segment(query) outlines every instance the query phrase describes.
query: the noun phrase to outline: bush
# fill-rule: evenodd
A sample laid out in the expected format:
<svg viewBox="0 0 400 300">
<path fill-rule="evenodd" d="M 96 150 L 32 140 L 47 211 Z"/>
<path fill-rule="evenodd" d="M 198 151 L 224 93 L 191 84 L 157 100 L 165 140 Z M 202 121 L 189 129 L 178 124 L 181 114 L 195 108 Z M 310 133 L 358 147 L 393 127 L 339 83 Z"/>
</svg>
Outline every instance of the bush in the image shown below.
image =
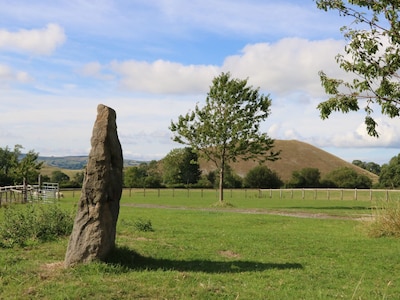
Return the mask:
<svg viewBox="0 0 400 300">
<path fill-rule="evenodd" d="M 279 188 L 284 184 L 280 178 L 277 173 L 271 170 L 266 166 L 261 165 L 255 167 L 249 171 L 244 179 L 245 186 L 251 188 Z"/>
<path fill-rule="evenodd" d="M 71 233 L 73 225 L 73 216 L 61 210 L 58 206 L 54 205 L 43 206 L 33 205 L 20 206 L 19 204 L 5 207 L 3 223 L 0 226 L 0 246 L 3 247 L 24 246 L 30 243 L 39 241 L 42 242 L 53 240 L 61 236 L 65 236 Z"/>
<path fill-rule="evenodd" d="M 362 174 L 358 174 L 354 169 L 347 167 L 343 167 L 336 169 L 327 174 L 323 180 L 325 186 L 327 182 L 332 183 L 338 188 L 357 188 L 364 189 L 371 188 L 372 184 L 372 180 L 367 176 Z"/>
<path fill-rule="evenodd" d="M 149 220 L 139 219 L 135 221 L 134 226 L 137 231 L 146 232 L 150 232 L 154 231 L 153 227 L 152 226 L 151 220 Z"/>
</svg>

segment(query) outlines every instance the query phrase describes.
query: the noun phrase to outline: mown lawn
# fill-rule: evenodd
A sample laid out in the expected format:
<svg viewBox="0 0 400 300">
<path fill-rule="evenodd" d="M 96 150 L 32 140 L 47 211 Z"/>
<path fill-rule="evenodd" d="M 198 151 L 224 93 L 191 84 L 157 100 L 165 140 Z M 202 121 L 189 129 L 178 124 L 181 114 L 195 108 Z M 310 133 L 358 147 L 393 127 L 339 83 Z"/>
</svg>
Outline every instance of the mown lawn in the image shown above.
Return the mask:
<svg viewBox="0 0 400 300">
<path fill-rule="evenodd" d="M 144 197 L 123 196 L 117 230 L 117 248 L 107 263 L 94 263 L 67 269 L 62 267 L 68 239 L 64 238 L 55 242 L 32 245 L 24 248 L 0 249 L 0 299 L 400 299 L 400 240 L 393 238 L 369 238 L 365 231 L 366 221 L 350 219 L 360 214 L 371 214 L 371 207 L 375 205 L 369 201 L 340 201 L 332 200 L 323 203 L 315 200 L 297 199 L 261 199 L 254 197 L 226 199 L 234 204 L 234 208 L 217 208 L 212 206 L 216 198 L 204 195 L 196 199 L 176 196 L 168 198 L 148 194 Z M 270 210 L 281 211 L 320 213 L 349 218 L 303 218 L 264 214 Z M 137 220 L 150 220 L 154 231 L 143 232 L 137 230 Z M 68 196 L 59 204 L 66 209 L 71 209 L 79 199 Z"/>
</svg>

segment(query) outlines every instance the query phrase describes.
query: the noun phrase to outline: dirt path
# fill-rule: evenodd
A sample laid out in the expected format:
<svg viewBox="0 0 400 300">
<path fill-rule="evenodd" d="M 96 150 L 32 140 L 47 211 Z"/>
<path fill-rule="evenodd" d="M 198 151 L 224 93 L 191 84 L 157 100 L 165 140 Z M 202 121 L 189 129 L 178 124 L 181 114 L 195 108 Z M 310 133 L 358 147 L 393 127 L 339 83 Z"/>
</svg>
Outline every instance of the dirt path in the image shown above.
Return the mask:
<svg viewBox="0 0 400 300">
<path fill-rule="evenodd" d="M 275 210 L 259 209 L 249 209 L 227 208 L 195 208 L 191 207 L 159 205 L 153 204 L 121 204 L 121 206 L 125 206 L 147 208 L 155 208 L 177 210 L 201 211 L 210 212 L 231 212 L 245 214 L 275 215 L 282 216 L 301 218 L 326 219 L 349 220 L 363 220 L 368 219 L 373 217 L 367 214 L 362 216 L 358 215 L 350 216 L 338 216 L 321 213 L 297 212 L 292 212 Z"/>
</svg>

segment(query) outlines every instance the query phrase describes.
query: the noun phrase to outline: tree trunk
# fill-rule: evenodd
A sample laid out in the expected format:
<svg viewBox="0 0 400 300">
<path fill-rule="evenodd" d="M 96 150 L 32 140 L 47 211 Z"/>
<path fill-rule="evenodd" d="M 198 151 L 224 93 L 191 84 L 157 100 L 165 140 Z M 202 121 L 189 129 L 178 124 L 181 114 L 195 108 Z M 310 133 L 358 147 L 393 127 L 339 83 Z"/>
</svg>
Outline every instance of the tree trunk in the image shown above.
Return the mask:
<svg viewBox="0 0 400 300">
<path fill-rule="evenodd" d="M 224 199 L 224 193 L 223 189 L 224 179 L 224 167 L 222 166 L 220 170 L 219 187 L 219 199 L 220 203 L 223 203 Z"/>
</svg>

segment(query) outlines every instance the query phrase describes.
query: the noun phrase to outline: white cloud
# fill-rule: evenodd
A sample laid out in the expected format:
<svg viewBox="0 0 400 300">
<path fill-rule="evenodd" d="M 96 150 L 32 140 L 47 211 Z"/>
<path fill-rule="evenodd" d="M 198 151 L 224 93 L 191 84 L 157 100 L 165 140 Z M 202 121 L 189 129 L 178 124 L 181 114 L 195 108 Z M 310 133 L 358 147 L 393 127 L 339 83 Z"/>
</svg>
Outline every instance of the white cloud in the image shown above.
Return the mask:
<svg viewBox="0 0 400 300">
<path fill-rule="evenodd" d="M 0 81 L 4 83 L 5 82 L 10 82 L 14 81 L 22 83 L 32 81 L 32 79 L 27 72 L 21 71 L 16 71 L 14 70 L 10 67 L 6 65 L 2 64 L 0 64 Z"/>
<path fill-rule="evenodd" d="M 194 65 L 186 65 L 162 60 L 158 60 L 152 63 L 131 60 L 129 61 L 119 62 L 115 61 L 111 63 L 111 69 L 121 76 L 121 84 L 124 88 L 141 92 L 158 93 L 168 94 L 173 93 L 189 93 L 193 94 L 201 92 L 206 92 L 213 77 L 218 76 L 218 67 L 214 66 Z"/>
<path fill-rule="evenodd" d="M 381 137 L 378 138 L 368 135 L 365 124 L 361 123 L 355 130 L 349 131 L 342 134 L 335 134 L 332 140 L 331 146 L 346 148 L 347 147 L 357 148 L 366 147 L 398 147 L 400 138 L 399 132 L 400 128 L 398 122 L 391 122 L 388 120 L 376 119 L 378 125 L 377 129 Z"/>
<path fill-rule="evenodd" d="M 4 29 L 0 29 L 0 50 L 3 49 L 8 51 L 23 52 L 38 55 L 49 55 L 54 52 L 56 48 L 60 46 L 65 42 L 66 38 L 63 28 L 56 24 L 50 23 L 45 28 L 39 29 L 32 29 L 30 30 L 22 29 L 16 32 L 11 32 Z"/>
<path fill-rule="evenodd" d="M 241 54 L 227 57 L 223 65 L 222 69 L 231 71 L 234 76 L 244 78 L 249 77 L 249 81 L 256 86 L 260 86 L 264 90 L 272 92 L 276 94 L 286 94 L 289 92 L 302 91 L 314 96 L 323 94 L 318 75 L 319 70 L 337 74 L 339 70 L 334 59 L 337 53 L 343 49 L 343 41 L 333 40 L 328 40 L 310 41 L 305 39 L 295 38 L 286 38 L 274 43 L 261 43 L 248 45 L 243 49 Z"/>
<path fill-rule="evenodd" d="M 114 76 L 110 74 L 107 74 L 103 73 L 104 69 L 104 68 L 99 62 L 95 61 L 96 62 L 91 62 L 84 65 L 78 72 L 84 76 L 88 77 L 92 77 L 103 80 L 110 80 L 114 78 Z"/>
<path fill-rule="evenodd" d="M 130 60 L 121 62 L 115 61 L 110 64 L 109 68 L 119 76 L 120 84 L 126 89 L 143 92 L 168 94 L 169 93 L 181 94 L 194 93 L 206 93 L 211 83 L 212 78 L 218 75 L 222 71 L 231 72 L 233 77 L 242 78 L 249 78 L 249 83 L 275 95 L 302 92 L 314 96 L 324 95 L 318 75 L 319 70 L 323 70 L 334 76 L 341 74 L 334 58 L 343 48 L 343 41 L 331 40 L 310 41 L 305 39 L 295 38 L 286 38 L 275 43 L 261 43 L 248 45 L 242 49 L 241 54 L 229 56 L 225 60 L 222 66 L 210 65 L 185 65 L 180 63 L 161 60 L 150 62 Z M 103 68 L 100 64 L 95 62 L 85 66 L 84 73 L 89 76 L 98 76 Z"/>
</svg>

